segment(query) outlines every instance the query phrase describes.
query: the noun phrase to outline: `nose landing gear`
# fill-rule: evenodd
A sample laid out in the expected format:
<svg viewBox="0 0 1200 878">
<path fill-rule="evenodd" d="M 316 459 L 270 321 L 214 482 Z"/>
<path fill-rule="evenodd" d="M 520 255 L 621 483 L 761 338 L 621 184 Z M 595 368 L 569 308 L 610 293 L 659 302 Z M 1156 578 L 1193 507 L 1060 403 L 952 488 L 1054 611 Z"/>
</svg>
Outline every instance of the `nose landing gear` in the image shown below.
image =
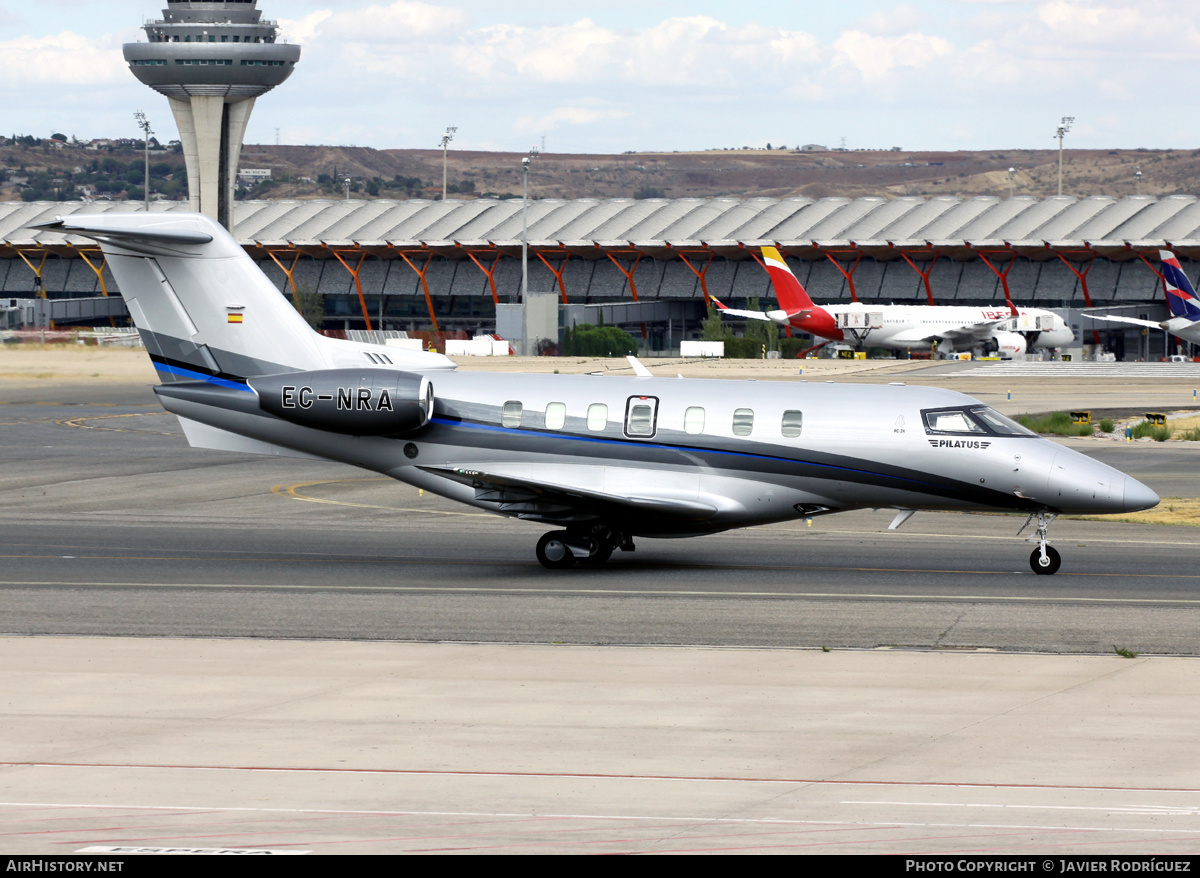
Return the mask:
<svg viewBox="0 0 1200 878">
<path fill-rule="evenodd" d="M 1047 515 L 1046 510 L 1036 512 L 1037 522 L 1037 537 L 1039 545 L 1030 555 L 1030 566 L 1035 574 L 1044 575 L 1052 575 L 1058 571 L 1061 565 L 1061 557 L 1059 552 L 1048 544 L 1048 524 L 1055 519 L 1058 515 Z M 1018 534 L 1026 528 L 1035 515 L 1031 514 L 1021 529 Z"/>
</svg>

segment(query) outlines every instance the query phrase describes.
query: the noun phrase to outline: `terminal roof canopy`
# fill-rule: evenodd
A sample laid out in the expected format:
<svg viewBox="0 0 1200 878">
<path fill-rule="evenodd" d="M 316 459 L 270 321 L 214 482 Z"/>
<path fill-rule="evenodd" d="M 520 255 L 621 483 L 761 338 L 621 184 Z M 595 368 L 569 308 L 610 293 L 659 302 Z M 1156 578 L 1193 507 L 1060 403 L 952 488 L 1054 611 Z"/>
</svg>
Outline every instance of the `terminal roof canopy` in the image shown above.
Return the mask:
<svg viewBox="0 0 1200 878">
<path fill-rule="evenodd" d="M 969 260 L 982 251 L 1009 249 L 1034 259 L 1052 259 L 1057 252 L 1072 251 L 1122 259 L 1166 247 L 1190 258 L 1200 258 L 1200 204 L 1195 196 L 1001 198 L 988 196 L 969 198 L 825 198 L 537 200 L 529 203 L 528 234 L 530 247 L 598 259 L 613 251 L 635 251 L 664 260 L 699 250 L 734 259 L 749 258 L 749 252 L 767 243 L 799 258 L 820 258 L 829 251 L 855 251 L 883 260 L 934 254 Z M 298 248 L 314 252 L 335 247 L 376 251 L 423 249 L 454 257 L 476 250 L 513 251 L 521 246 L 522 201 L 482 198 L 444 201 L 242 201 L 235 206 L 235 235 L 246 249 Z M 46 246 L 69 249 L 88 242 L 26 227 L 61 216 L 141 209 L 131 203 L 14 203 L 0 203 L 0 249 Z M 155 211 L 188 211 L 187 203 L 156 204 Z"/>
</svg>

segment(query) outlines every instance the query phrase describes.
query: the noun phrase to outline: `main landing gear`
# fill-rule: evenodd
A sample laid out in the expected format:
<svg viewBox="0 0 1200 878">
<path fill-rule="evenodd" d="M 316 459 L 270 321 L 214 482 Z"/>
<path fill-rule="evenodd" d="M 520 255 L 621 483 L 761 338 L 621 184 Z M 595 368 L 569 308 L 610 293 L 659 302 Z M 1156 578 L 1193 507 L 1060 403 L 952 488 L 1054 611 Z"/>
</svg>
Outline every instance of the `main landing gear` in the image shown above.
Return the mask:
<svg viewBox="0 0 1200 878">
<path fill-rule="evenodd" d="M 630 537 L 601 526 L 587 530 L 564 530 L 547 532 L 539 540 L 536 547 L 536 557 L 543 567 L 553 570 L 567 569 L 579 564 L 598 566 L 607 562 L 614 550 L 634 551 L 635 547 Z"/>
<path fill-rule="evenodd" d="M 1058 571 L 1061 565 L 1061 557 L 1059 552 L 1048 544 L 1048 524 L 1055 519 L 1058 515 L 1047 515 L 1046 510 L 1036 512 L 1038 548 L 1033 551 L 1030 556 L 1030 566 L 1035 574 L 1044 575 L 1052 575 Z M 1022 532 L 1033 519 L 1032 513 L 1021 530 Z"/>
</svg>

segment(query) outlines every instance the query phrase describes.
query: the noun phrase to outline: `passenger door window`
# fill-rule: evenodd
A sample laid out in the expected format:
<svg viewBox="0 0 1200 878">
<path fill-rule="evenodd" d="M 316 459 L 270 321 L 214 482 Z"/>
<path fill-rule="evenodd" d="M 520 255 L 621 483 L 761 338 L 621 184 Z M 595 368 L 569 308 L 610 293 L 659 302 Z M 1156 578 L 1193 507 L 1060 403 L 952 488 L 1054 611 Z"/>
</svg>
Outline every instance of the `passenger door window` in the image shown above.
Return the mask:
<svg viewBox="0 0 1200 878">
<path fill-rule="evenodd" d="M 627 403 L 627 410 L 625 422 L 625 432 L 628 437 L 649 438 L 654 437 L 656 430 L 656 423 L 657 397 L 630 397 Z"/>
</svg>

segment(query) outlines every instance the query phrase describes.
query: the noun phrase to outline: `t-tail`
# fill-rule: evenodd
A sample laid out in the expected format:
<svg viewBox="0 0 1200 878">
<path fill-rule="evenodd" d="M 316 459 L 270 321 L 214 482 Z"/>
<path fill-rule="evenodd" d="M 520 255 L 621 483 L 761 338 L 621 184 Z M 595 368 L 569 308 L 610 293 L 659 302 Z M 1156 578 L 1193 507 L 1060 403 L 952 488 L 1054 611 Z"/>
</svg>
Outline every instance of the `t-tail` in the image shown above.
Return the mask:
<svg viewBox="0 0 1200 878">
<path fill-rule="evenodd" d="M 1172 252 L 1160 250 L 1161 269 L 1166 282 L 1168 305 L 1172 318 L 1184 318 L 1193 322 L 1200 321 L 1200 300 L 1192 284 L 1183 271 L 1177 258 Z"/>
<path fill-rule="evenodd" d="M 267 375 L 384 363 L 392 367 L 423 370 L 454 367 L 442 356 L 330 339 L 314 331 L 227 231 L 204 214 L 135 214 L 73 215 L 34 228 L 97 240 L 163 384 L 198 380 L 243 390 L 247 379 Z"/>
</svg>

